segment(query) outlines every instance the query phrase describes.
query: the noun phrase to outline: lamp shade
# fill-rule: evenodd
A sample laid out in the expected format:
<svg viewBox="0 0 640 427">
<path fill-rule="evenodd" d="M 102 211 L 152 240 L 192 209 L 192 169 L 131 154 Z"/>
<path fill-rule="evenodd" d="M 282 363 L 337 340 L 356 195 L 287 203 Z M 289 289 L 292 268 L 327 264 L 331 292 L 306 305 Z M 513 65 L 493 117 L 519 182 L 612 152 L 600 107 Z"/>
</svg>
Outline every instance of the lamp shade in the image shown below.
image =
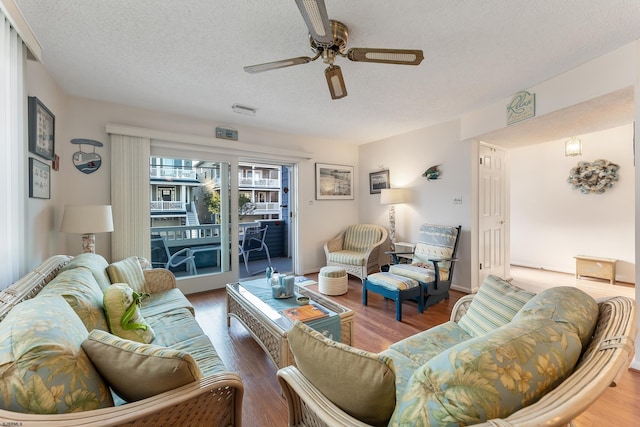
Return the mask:
<svg viewBox="0 0 640 427">
<path fill-rule="evenodd" d="M 91 234 L 107 232 L 112 232 L 114 229 L 112 215 L 112 210 L 110 205 L 66 205 L 64 211 L 60 229 L 61 232 L 84 234 Z"/>
<path fill-rule="evenodd" d="M 384 205 L 389 205 L 405 203 L 407 199 L 406 190 L 399 188 L 394 188 L 390 189 L 382 189 L 381 192 L 380 203 Z"/>
</svg>

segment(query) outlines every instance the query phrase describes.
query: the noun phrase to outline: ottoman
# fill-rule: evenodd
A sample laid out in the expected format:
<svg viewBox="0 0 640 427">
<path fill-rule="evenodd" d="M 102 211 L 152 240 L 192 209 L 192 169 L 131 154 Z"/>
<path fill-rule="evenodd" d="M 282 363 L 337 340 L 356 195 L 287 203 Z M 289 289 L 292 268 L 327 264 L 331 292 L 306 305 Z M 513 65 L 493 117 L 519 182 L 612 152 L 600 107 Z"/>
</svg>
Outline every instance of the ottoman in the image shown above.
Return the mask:
<svg viewBox="0 0 640 427">
<path fill-rule="evenodd" d="M 395 300 L 396 316 L 396 321 L 402 321 L 402 305 L 403 301 L 416 299 L 418 306 L 418 312 L 423 314 L 424 308 L 424 298 L 423 289 L 419 282 L 410 278 L 386 272 L 381 272 L 370 275 L 363 281 L 362 300 L 363 305 L 367 306 L 368 300 L 368 290 L 379 294 L 386 298 Z"/>
<path fill-rule="evenodd" d="M 346 271 L 343 267 L 333 266 L 327 266 L 321 268 L 318 276 L 319 290 L 320 293 L 328 295 L 340 295 L 345 294 L 348 290 L 348 279 Z"/>
</svg>

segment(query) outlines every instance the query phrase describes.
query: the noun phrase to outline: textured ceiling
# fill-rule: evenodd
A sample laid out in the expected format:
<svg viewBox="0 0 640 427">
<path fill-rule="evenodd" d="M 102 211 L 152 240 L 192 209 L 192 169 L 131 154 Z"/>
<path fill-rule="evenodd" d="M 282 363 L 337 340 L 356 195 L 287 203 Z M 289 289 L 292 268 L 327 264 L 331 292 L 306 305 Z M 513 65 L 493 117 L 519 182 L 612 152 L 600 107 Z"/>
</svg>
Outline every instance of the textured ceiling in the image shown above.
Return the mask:
<svg viewBox="0 0 640 427">
<path fill-rule="evenodd" d="M 182 2 L 163 0 L 113 0 L 96 2 L 83 0 L 15 0 L 43 48 L 42 63 L 65 92 L 76 96 L 209 119 L 222 126 L 248 126 L 362 144 L 450 120 L 489 103 L 501 100 L 640 38 L 640 0 L 493 0 L 473 1 L 451 0 L 377 0 L 325 1 L 330 18 L 342 21 L 350 28 L 348 47 L 423 49 L 425 59 L 419 67 L 353 62 L 339 57 L 349 96 L 338 101 L 330 98 L 324 76 L 324 65 L 320 61 L 254 75 L 243 72 L 244 66 L 311 54 L 305 24 L 293 0 L 285 1 L 233 0 L 193 0 Z M 230 109 L 235 102 L 257 108 L 255 118 L 237 114 Z"/>
</svg>

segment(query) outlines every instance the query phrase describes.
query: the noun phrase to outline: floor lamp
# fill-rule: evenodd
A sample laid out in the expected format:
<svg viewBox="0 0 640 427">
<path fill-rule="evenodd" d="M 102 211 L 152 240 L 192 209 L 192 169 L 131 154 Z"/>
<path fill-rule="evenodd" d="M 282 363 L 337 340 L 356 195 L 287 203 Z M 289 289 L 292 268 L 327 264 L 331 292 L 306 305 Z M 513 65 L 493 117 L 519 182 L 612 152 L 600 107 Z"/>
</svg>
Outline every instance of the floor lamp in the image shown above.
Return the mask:
<svg viewBox="0 0 640 427">
<path fill-rule="evenodd" d="M 399 188 L 388 189 L 382 189 L 381 194 L 380 203 L 389 206 L 389 217 L 390 231 L 389 235 L 391 251 L 395 251 L 395 205 L 405 203 L 406 201 L 406 190 Z"/>
<path fill-rule="evenodd" d="M 84 253 L 95 253 L 95 233 L 113 232 L 113 224 L 111 205 L 65 205 L 60 231 L 62 232 L 82 234 L 82 245 Z"/>
</svg>

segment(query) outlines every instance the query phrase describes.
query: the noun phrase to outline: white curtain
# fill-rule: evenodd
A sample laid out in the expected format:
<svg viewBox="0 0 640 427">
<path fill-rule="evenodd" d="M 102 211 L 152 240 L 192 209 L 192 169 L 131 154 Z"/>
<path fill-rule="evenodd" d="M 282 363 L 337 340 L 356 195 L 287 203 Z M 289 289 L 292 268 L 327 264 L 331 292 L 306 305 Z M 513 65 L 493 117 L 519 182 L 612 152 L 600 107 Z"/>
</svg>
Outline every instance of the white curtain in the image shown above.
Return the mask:
<svg viewBox="0 0 640 427">
<path fill-rule="evenodd" d="M 27 49 L 3 12 L 0 9 L 0 202 L 0 234 L 4 242 L 0 245 L 0 289 L 5 288 L 27 271 L 27 245 L 24 240 L 27 235 L 25 221 L 27 197 L 26 193 L 28 178 L 26 171 L 27 153 L 26 122 L 26 89 L 25 82 Z"/>
<path fill-rule="evenodd" d="M 111 198 L 114 226 L 114 231 L 112 235 L 112 261 L 116 261 L 132 256 L 142 256 L 150 260 L 151 253 L 150 242 L 150 177 L 149 170 L 150 148 L 150 138 L 111 134 Z"/>
</svg>

